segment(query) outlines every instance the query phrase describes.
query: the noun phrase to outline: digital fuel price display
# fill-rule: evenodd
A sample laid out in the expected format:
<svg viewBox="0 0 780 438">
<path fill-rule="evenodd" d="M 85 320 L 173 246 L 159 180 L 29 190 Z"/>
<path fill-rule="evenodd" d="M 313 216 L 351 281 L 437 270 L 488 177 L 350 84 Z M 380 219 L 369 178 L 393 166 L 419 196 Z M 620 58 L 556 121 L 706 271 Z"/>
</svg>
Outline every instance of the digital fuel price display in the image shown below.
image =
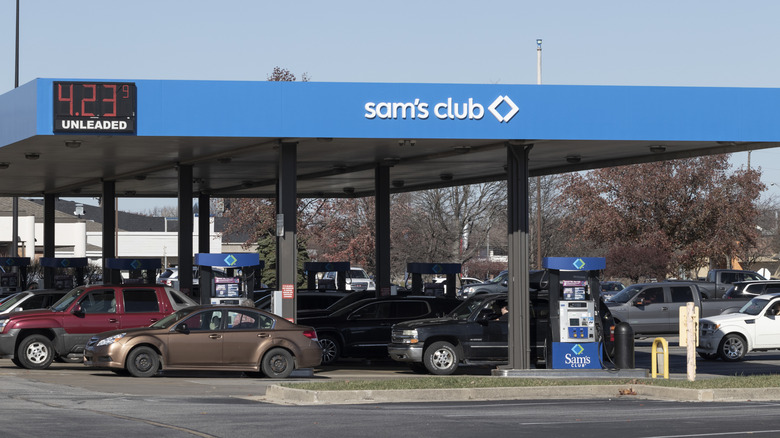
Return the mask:
<svg viewBox="0 0 780 438">
<path fill-rule="evenodd" d="M 136 87 L 135 83 L 117 82 L 55 82 L 53 84 L 53 106 L 54 132 L 105 133 L 134 133 L 136 128 Z"/>
</svg>

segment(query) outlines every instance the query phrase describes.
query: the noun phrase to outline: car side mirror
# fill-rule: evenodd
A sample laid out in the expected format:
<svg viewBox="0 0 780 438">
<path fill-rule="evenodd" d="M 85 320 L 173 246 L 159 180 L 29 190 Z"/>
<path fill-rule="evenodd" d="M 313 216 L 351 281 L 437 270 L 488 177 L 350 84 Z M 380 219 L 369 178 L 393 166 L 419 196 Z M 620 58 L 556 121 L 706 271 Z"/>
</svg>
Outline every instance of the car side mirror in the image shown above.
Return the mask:
<svg viewBox="0 0 780 438">
<path fill-rule="evenodd" d="M 21 306 L 19 307 L 17 307 L 12 310 L 12 312 L 19 312 L 24 310 Z"/>
<path fill-rule="evenodd" d="M 508 287 L 508 282 L 509 281 L 505 280 L 501 282 L 501 285 L 506 287 L 507 285 Z"/>
<path fill-rule="evenodd" d="M 76 304 L 73 308 L 71 313 L 77 316 L 83 316 L 85 313 L 81 304 Z"/>
<path fill-rule="evenodd" d="M 175 331 L 181 333 L 185 334 L 189 334 L 191 332 L 190 331 L 186 323 L 183 323 L 176 326 Z"/>
<path fill-rule="evenodd" d="M 635 306 L 641 306 L 645 304 L 644 301 L 644 299 L 638 299 L 632 304 Z"/>
</svg>

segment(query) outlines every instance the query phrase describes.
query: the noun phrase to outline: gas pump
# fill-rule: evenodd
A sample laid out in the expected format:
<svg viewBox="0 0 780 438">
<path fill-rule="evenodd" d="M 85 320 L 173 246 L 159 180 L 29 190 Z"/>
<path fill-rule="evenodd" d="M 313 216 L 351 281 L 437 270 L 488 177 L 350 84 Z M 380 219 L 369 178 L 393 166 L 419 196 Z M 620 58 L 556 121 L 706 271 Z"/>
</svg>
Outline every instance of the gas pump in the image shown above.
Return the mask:
<svg viewBox="0 0 780 438">
<path fill-rule="evenodd" d="M 346 290 L 346 279 L 349 275 L 350 269 L 350 262 L 304 262 L 304 268 L 307 278 L 307 289 L 312 290 L 337 290 L 342 291 Z M 336 272 L 335 278 L 322 278 L 318 280 L 315 275 L 321 272 Z"/>
<path fill-rule="evenodd" d="M 86 257 L 76 258 L 42 257 L 39 263 L 45 268 L 52 268 L 54 271 L 52 288 L 58 290 L 70 290 L 77 286 L 84 285 L 84 268 L 88 265 L 88 261 Z"/>
<path fill-rule="evenodd" d="M 407 263 L 407 273 L 412 274 L 412 294 L 424 294 L 438 296 L 441 290 L 440 294 L 450 298 L 456 298 L 456 275 L 461 273 L 461 264 L 455 263 Z M 422 274 L 446 275 L 445 287 L 436 287 L 436 285 L 431 285 L 425 286 L 422 281 Z"/>
<path fill-rule="evenodd" d="M 27 268 L 30 264 L 30 257 L 0 257 L 0 267 L 3 267 L 0 271 L 0 295 L 6 295 L 22 291 L 27 289 Z"/>
<path fill-rule="evenodd" d="M 251 299 L 254 289 L 255 273 L 264 267 L 264 262 L 259 261 L 259 253 L 223 253 L 219 254 L 205 253 L 197 253 L 195 257 L 194 266 L 199 266 L 200 304 L 240 305 L 243 300 Z M 214 267 L 227 269 L 227 277 L 215 277 L 213 269 Z"/>
<path fill-rule="evenodd" d="M 114 271 L 128 271 L 128 278 L 121 280 L 125 284 L 155 284 L 157 271 L 162 268 L 161 260 L 156 258 L 144 259 L 128 259 L 110 258 L 106 260 L 106 266 L 109 270 Z M 112 274 L 104 278 L 123 278 L 119 272 Z"/>
<path fill-rule="evenodd" d="M 605 258 L 576 258 L 551 257 L 543 259 L 543 267 L 549 271 L 549 288 L 550 326 L 548 332 L 548 343 L 552 348 L 547 350 L 547 368 L 576 370 L 581 369 L 603 369 L 600 358 L 602 348 L 603 336 L 597 310 L 600 290 L 597 273 L 605 268 Z"/>
</svg>

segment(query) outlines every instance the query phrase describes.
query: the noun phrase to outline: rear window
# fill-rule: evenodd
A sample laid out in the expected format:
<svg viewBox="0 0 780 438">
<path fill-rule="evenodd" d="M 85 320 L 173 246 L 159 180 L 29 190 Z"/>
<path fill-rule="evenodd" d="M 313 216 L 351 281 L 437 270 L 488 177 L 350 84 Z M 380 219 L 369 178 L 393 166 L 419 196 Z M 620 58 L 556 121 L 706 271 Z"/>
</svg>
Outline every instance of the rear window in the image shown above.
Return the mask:
<svg viewBox="0 0 780 438">
<path fill-rule="evenodd" d="M 136 290 L 123 290 L 125 313 L 134 313 L 159 312 L 159 305 L 156 290 L 141 289 Z"/>
<path fill-rule="evenodd" d="M 162 279 L 171 277 L 171 275 L 175 272 L 169 269 L 167 269 L 162 273 L 161 273 L 159 278 L 161 278 Z"/>
<path fill-rule="evenodd" d="M 691 287 L 671 287 L 672 302 L 693 302 L 693 295 Z"/>
</svg>

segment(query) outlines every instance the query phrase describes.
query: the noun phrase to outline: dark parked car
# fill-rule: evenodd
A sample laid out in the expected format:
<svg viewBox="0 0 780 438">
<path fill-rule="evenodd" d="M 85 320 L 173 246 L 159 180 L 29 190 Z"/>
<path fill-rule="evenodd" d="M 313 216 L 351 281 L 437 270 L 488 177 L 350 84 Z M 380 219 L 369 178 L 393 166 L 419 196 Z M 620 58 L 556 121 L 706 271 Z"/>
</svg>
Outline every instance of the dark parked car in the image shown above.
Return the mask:
<svg viewBox="0 0 780 438">
<path fill-rule="evenodd" d="M 345 292 L 326 291 L 302 291 L 297 294 L 297 308 L 298 312 L 314 310 L 324 310 L 350 293 Z M 271 296 L 269 295 L 255 301 L 255 307 L 266 311 L 271 311 Z"/>
<path fill-rule="evenodd" d="M 126 372 L 136 377 L 150 377 L 161 369 L 174 370 L 210 370 L 241 371 L 273 378 L 287 378 L 295 368 L 307 368 L 319 365 L 321 358 L 321 351 L 317 338 L 317 334 L 313 328 L 294 324 L 281 317 L 251 308 L 235 306 L 207 306 L 189 307 L 178 311 L 162 319 L 149 327 L 134 329 L 123 329 L 100 333 L 90 338 L 84 352 L 84 364 L 89 367 L 104 368 L 120 373 Z"/>
<path fill-rule="evenodd" d="M 391 329 L 393 324 L 415 319 L 437 317 L 445 315 L 459 305 L 461 301 L 453 299 L 423 296 L 371 298 L 355 302 L 327 316 L 299 317 L 297 323 L 314 327 L 317 331 L 323 350 L 323 365 L 331 364 L 342 357 L 357 357 L 362 358 L 387 357 L 387 345 L 391 339 Z"/>
<path fill-rule="evenodd" d="M 737 282 L 733 283 L 731 288 L 726 292 L 723 298 L 726 299 L 751 299 L 759 295 L 771 293 L 780 292 L 780 280 L 760 280 L 758 281 L 751 281 Z"/>
</svg>

